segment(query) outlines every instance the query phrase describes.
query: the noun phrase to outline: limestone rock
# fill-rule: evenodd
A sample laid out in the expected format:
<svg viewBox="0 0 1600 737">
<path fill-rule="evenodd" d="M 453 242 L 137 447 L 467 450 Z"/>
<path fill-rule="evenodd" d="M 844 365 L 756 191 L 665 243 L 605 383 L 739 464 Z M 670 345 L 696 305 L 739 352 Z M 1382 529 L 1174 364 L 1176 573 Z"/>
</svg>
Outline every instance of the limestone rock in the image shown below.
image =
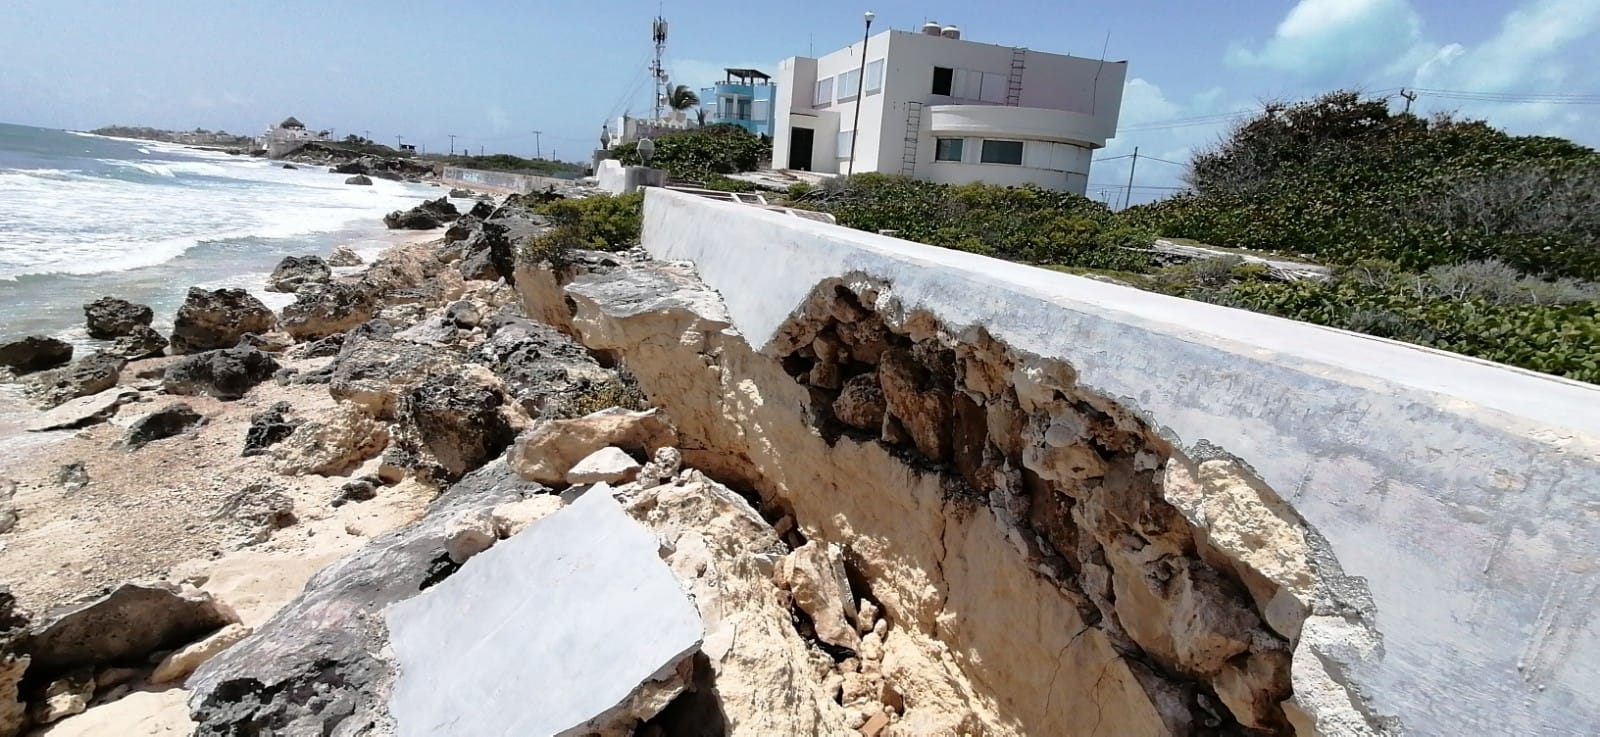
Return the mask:
<svg viewBox="0 0 1600 737">
<path fill-rule="evenodd" d="M 818 638 L 827 643 L 852 650 L 860 650 L 861 640 L 853 624 L 856 614 L 855 600 L 846 574 L 841 551 L 836 545 L 813 540 L 794 550 L 779 563 L 774 574 L 776 584 L 792 593 L 796 605 L 811 618 Z"/>
<path fill-rule="evenodd" d="M 878 373 L 887 412 L 902 425 L 921 454 L 934 461 L 944 461 L 949 455 L 951 446 L 949 418 L 953 415 L 949 389 L 939 386 L 931 371 L 914 357 L 911 352 L 903 349 L 893 349 L 883 354 Z"/>
<path fill-rule="evenodd" d="M 226 349 L 209 351 L 186 357 L 168 367 L 163 379 L 162 389 L 169 394 L 193 396 L 207 395 L 226 401 L 239 399 L 257 385 L 270 379 L 280 366 L 270 355 L 252 347 L 242 346 Z"/>
<path fill-rule="evenodd" d="M 21 682 L 30 662 L 27 656 L 14 654 L 10 652 L 0 652 L 0 737 L 19 737 L 28 725 L 29 718 L 25 704 L 21 701 L 19 691 Z"/>
<path fill-rule="evenodd" d="M 252 347 L 267 353 L 282 353 L 295 345 L 295 339 L 287 332 L 280 330 L 275 330 L 264 334 L 248 333 L 242 336 L 238 345 Z"/>
<path fill-rule="evenodd" d="M 638 412 L 612 409 L 570 420 L 541 420 L 517 438 L 508 460 L 523 478 L 547 484 L 565 483 L 566 472 L 587 456 L 603 448 L 611 446 L 642 453 L 652 453 L 658 448 L 677 445 L 676 432 L 661 414 L 654 410 Z"/>
<path fill-rule="evenodd" d="M 253 414 L 245 438 L 242 456 L 249 457 L 264 454 L 270 447 L 287 438 L 302 422 L 290 419 L 291 405 L 287 402 L 277 402 L 264 411 Z"/>
<path fill-rule="evenodd" d="M 650 461 L 643 466 L 639 472 L 636 479 L 641 489 L 647 489 L 667 482 L 680 471 L 682 460 L 682 455 L 679 449 L 672 447 L 663 447 L 656 450 Z"/>
<path fill-rule="evenodd" d="M 102 297 L 83 306 L 86 319 L 86 328 L 90 337 L 100 339 L 111 339 L 132 335 L 137 328 L 143 327 L 148 328 L 153 321 L 153 312 L 150 307 L 114 297 Z"/>
<path fill-rule="evenodd" d="M 32 704 L 30 716 L 36 724 L 50 724 L 85 711 L 94 696 L 95 688 L 94 672 L 92 668 L 83 668 L 71 672 L 50 682 L 43 691 L 40 698 Z"/>
<path fill-rule="evenodd" d="M 382 451 L 390 439 L 387 427 L 357 407 L 346 403 L 342 404 L 329 418 L 318 421 L 307 421 L 297 427 L 281 442 L 271 449 L 275 469 L 286 475 L 336 475 L 346 473 Z"/>
<path fill-rule="evenodd" d="M 48 406 L 53 407 L 75 398 L 93 395 L 115 387 L 127 362 L 121 357 L 105 352 L 96 352 L 67 366 L 35 374 L 28 379 L 40 399 Z"/>
<path fill-rule="evenodd" d="M 18 374 L 30 373 L 60 366 L 69 362 L 73 354 L 73 346 L 69 343 L 55 338 L 43 336 L 28 336 L 21 339 L 0 344 L 0 367 L 8 367 Z"/>
<path fill-rule="evenodd" d="M 564 503 L 560 496 L 552 494 L 530 496 L 522 500 L 497 506 L 492 511 L 492 517 L 497 535 L 501 538 L 507 538 L 520 532 L 535 522 L 562 508 Z"/>
<path fill-rule="evenodd" d="M 332 252 L 326 260 L 327 265 L 334 267 L 351 267 L 363 265 L 365 262 L 363 258 L 348 246 L 338 246 Z"/>
<path fill-rule="evenodd" d="M 372 179 L 364 174 L 357 174 L 344 180 L 345 185 L 360 185 L 369 186 L 373 184 Z"/>
<path fill-rule="evenodd" d="M 309 284 L 299 289 L 294 302 L 284 307 L 280 323 L 285 331 L 299 341 L 315 340 L 347 331 L 374 318 L 382 306 L 379 293 L 365 282 L 340 280 L 323 284 Z"/>
<path fill-rule="evenodd" d="M 502 453 L 514 438 L 515 434 L 501 410 L 506 398 L 498 388 L 479 384 L 464 374 L 450 374 L 430 379 L 406 393 L 401 400 L 398 416 L 401 429 L 400 444 L 417 455 L 434 481 L 453 482 Z"/>
<path fill-rule="evenodd" d="M 127 334 L 116 339 L 113 345 L 107 352 L 131 361 L 162 356 L 169 344 L 168 339 L 152 328 L 144 325 L 133 329 Z"/>
<path fill-rule="evenodd" d="M 185 679 L 208 660 L 247 637 L 251 632 L 250 628 L 238 623 L 230 624 L 202 639 L 184 646 L 174 651 L 160 662 L 150 676 L 149 682 L 153 684 L 177 683 Z"/>
<path fill-rule="evenodd" d="M 459 565 L 481 552 L 490 548 L 498 540 L 497 527 L 491 512 L 484 510 L 477 510 L 459 515 L 450 521 L 445 530 L 445 550 L 451 561 Z"/>
<path fill-rule="evenodd" d="M 476 327 L 482 322 L 482 316 L 476 305 L 468 301 L 462 300 L 450 304 L 446 310 L 446 318 L 458 328 L 469 329 Z"/>
<path fill-rule="evenodd" d="M 102 422 L 115 415 L 120 407 L 137 399 L 139 395 L 137 391 L 127 388 L 115 387 L 93 395 L 73 399 L 45 413 L 29 425 L 28 430 L 37 432 L 84 427 Z"/>
<path fill-rule="evenodd" d="M 433 376 L 443 375 L 457 369 L 461 361 L 455 354 L 396 339 L 360 336 L 347 336 L 337 358 L 327 369 L 330 394 L 335 398 L 355 403 L 376 417 L 388 419 L 396 417 L 401 396 Z"/>
<path fill-rule="evenodd" d="M 221 289 L 210 291 L 192 286 L 176 316 L 170 342 L 171 351 L 175 356 L 234 347 L 245 333 L 265 333 L 273 328 L 276 320 L 272 311 L 247 291 L 242 289 Z"/>
<path fill-rule="evenodd" d="M 293 293 L 302 287 L 310 284 L 327 282 L 332 278 L 330 265 L 319 256 L 289 256 L 281 260 L 267 280 L 266 291 Z"/>
<path fill-rule="evenodd" d="M 566 482 L 575 485 L 601 483 L 618 484 L 633 481 L 642 467 L 635 459 L 619 448 L 607 447 L 596 451 L 583 458 L 566 473 Z"/>
<path fill-rule="evenodd" d="M 500 318 L 487 326 L 489 338 L 470 352 L 467 359 L 491 370 L 504 384 L 506 393 L 531 417 L 558 417 L 586 414 L 597 407 L 578 412 L 573 409 L 585 395 L 593 395 L 603 388 L 620 388 L 620 381 L 615 372 L 603 369 L 583 347 L 552 327 L 521 318 Z"/>
<path fill-rule="evenodd" d="M 545 490 L 521 481 L 498 460 L 468 476 L 435 499 L 419 521 L 374 538 L 355 553 L 329 565 L 310 580 L 300 594 L 250 636 L 206 662 L 186 683 L 197 735 L 237 735 L 270 723 L 277 735 L 341 735 L 357 733 L 371 725 L 390 725 L 388 703 L 396 668 L 384 653 L 387 640 L 381 612 L 392 603 L 409 598 L 447 578 L 456 568 L 443 553 L 445 526 L 459 514 L 476 509 L 490 509 Z"/>
<path fill-rule="evenodd" d="M 246 539 L 251 544 L 265 542 L 275 531 L 295 524 L 298 520 L 294 512 L 294 499 L 271 481 L 256 481 L 229 495 L 213 517 L 239 522 L 246 530 Z"/>
<path fill-rule="evenodd" d="M 54 477 L 55 482 L 68 492 L 75 492 L 87 486 L 91 481 L 85 465 L 81 460 L 61 465 L 57 470 Z"/>
<path fill-rule="evenodd" d="M 835 417 L 842 423 L 858 430 L 877 432 L 882 426 L 886 407 L 884 395 L 876 375 L 872 374 L 864 374 L 853 377 L 845 382 L 839 395 L 834 401 L 832 407 Z"/>
<path fill-rule="evenodd" d="M 123 583 L 104 596 L 49 612 L 35 620 L 18 649 L 32 658 L 31 675 L 56 676 L 81 667 L 141 660 L 153 652 L 178 647 L 238 620 L 233 611 L 204 592 L 182 591 L 168 583 Z"/>
<path fill-rule="evenodd" d="M 123 437 L 123 444 L 133 450 L 137 450 L 154 441 L 172 437 L 188 432 L 206 423 L 206 418 L 186 403 L 171 403 L 141 417 L 130 426 Z"/>
</svg>

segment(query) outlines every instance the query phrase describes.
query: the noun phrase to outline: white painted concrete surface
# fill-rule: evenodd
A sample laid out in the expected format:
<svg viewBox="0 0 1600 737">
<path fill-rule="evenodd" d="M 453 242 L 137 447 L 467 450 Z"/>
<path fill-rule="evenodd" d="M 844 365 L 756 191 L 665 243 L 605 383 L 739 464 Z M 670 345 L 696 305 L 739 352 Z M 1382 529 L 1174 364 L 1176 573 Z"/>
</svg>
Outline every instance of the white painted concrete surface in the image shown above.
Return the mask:
<svg viewBox="0 0 1600 737">
<path fill-rule="evenodd" d="M 1329 543 L 1346 574 L 1368 580 L 1383 641 L 1378 653 L 1339 652 L 1336 640 L 1321 643 L 1331 671 L 1366 694 L 1375 712 L 1397 718 L 1406 734 L 1455 736 L 1468 734 L 1593 735 L 1600 722 L 1600 423 L 1600 388 L 1455 355 L 1243 311 L 1173 298 L 1036 268 L 653 189 L 646 197 L 644 247 L 658 258 L 693 261 L 704 280 L 722 293 L 735 325 L 756 348 L 764 346 L 820 280 L 860 274 L 887 281 L 907 309 L 928 310 L 949 327 L 983 325 L 999 340 L 1024 351 L 1071 362 L 1083 385 L 1134 407 L 1186 449 L 1206 440 L 1248 461 Z"/>
<path fill-rule="evenodd" d="M 389 704 L 400 737 L 537 737 L 562 734 L 621 704 L 643 682 L 657 677 L 698 649 L 704 631 L 697 611 L 659 555 L 657 538 L 627 515 L 602 483 L 566 507 L 469 560 L 458 572 L 417 596 L 388 608 L 384 614 L 401 671 Z"/>
</svg>

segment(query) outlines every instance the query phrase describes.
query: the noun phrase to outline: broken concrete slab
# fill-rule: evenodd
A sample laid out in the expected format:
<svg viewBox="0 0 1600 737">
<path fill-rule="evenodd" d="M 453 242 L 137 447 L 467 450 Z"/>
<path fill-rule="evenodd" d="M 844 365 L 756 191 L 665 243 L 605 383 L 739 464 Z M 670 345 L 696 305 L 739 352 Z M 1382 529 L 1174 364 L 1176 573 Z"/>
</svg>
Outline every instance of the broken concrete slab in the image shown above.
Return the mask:
<svg viewBox="0 0 1600 737">
<path fill-rule="evenodd" d="M 384 612 L 400 672 L 389 703 L 398 737 L 516 735 L 627 734 L 637 720 L 651 717 L 685 686 L 679 669 L 700 647 L 704 630 L 698 612 L 658 553 L 657 537 L 630 518 L 602 484 L 572 503 L 472 559 L 458 573 L 420 595 L 391 606 Z"/>
</svg>

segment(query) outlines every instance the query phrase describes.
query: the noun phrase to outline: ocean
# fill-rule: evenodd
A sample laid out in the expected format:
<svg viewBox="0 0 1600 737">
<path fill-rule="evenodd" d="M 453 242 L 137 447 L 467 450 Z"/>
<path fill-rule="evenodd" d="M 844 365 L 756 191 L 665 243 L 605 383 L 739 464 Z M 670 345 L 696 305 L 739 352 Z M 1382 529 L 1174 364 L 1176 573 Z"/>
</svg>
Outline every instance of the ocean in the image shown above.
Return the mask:
<svg viewBox="0 0 1600 737">
<path fill-rule="evenodd" d="M 292 296 L 262 291 L 264 279 L 285 255 L 327 255 L 336 245 L 349 245 L 368 259 L 394 242 L 381 223 L 381 215 L 443 194 L 437 187 L 375 179 L 372 186 L 344 185 L 345 177 L 308 164 L 292 171 L 275 162 L 160 143 L 109 138 L 73 132 L 0 124 L 0 342 L 31 334 L 53 335 L 89 348 L 94 345 L 84 331 L 82 305 L 102 296 L 116 296 L 153 307 L 156 329 L 167 332 L 189 286 L 248 288 L 275 310 L 292 301 Z"/>
</svg>

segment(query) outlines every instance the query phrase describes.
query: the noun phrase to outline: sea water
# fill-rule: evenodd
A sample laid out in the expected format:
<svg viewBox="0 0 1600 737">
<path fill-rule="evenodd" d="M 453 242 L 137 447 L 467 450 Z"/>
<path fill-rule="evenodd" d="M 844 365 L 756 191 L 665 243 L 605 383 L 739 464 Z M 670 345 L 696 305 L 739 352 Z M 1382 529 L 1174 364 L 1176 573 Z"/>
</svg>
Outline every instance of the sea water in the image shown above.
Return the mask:
<svg viewBox="0 0 1600 737">
<path fill-rule="evenodd" d="M 262 291 L 265 278 L 285 255 L 327 255 L 337 245 L 347 245 L 369 258 L 393 243 L 381 223 L 381 215 L 442 194 L 436 187 L 374 179 L 371 186 L 345 185 L 346 177 L 311 164 L 288 170 L 279 162 L 160 143 L 109 138 L 73 132 L 0 124 L 0 342 L 31 334 L 53 335 L 89 347 L 82 305 L 102 296 L 116 296 L 153 307 L 156 329 L 166 332 L 189 287 L 246 287 L 276 309 L 293 297 Z"/>
</svg>

